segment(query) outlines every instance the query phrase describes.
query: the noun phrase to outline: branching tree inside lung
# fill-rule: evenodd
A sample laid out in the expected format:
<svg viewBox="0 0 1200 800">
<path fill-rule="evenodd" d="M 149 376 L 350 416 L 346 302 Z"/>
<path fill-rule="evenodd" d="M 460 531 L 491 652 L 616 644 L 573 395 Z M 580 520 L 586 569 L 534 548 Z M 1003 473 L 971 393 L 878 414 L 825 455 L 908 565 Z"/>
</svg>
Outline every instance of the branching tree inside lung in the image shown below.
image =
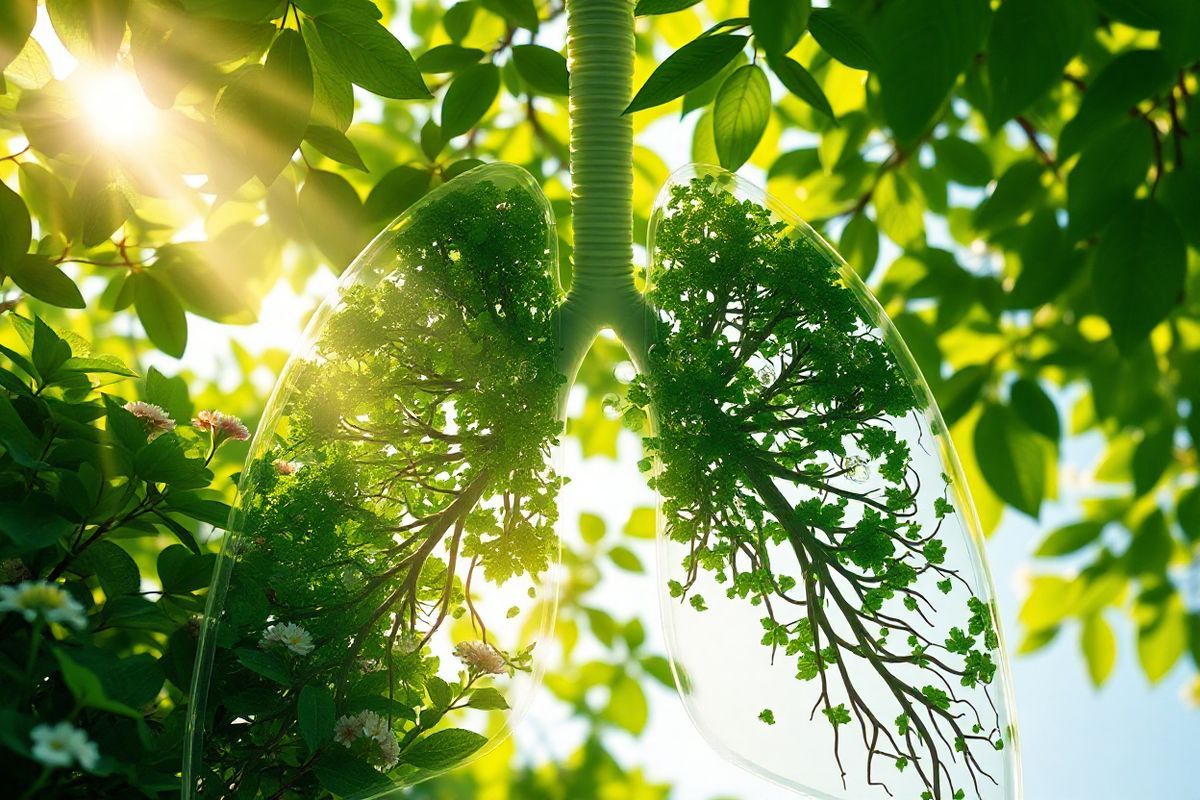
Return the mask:
<svg viewBox="0 0 1200 800">
<path fill-rule="evenodd" d="M 1005 731 L 991 694 L 998 644 L 990 610 L 958 568 L 949 565 L 943 525 L 953 519 L 947 478 L 917 474 L 910 449 L 927 443 L 907 440 L 897 430 L 908 416 L 921 413 L 923 403 L 852 291 L 839 279 L 836 262 L 811 239 L 790 229 L 757 203 L 736 200 L 708 176 L 674 188 L 655 240 L 659 267 L 649 292 L 661 322 L 648 376 L 640 379 L 633 400 L 653 407 L 659 428 L 647 443 L 662 463 L 655 483 L 663 498 L 669 539 L 686 547 L 681 580 L 671 581 L 671 594 L 703 614 L 710 600 L 695 590 L 699 575 L 711 572 L 731 597 L 762 608 L 764 659 L 792 661 L 798 680 L 811 683 L 812 709 L 746 709 L 771 725 L 778 714 L 822 715 L 832 727 L 833 750 L 844 784 L 843 737 L 862 736 L 868 783 L 888 789 L 888 770 L 916 770 L 929 798 L 977 796 L 997 778 L 986 754 L 1003 748 Z M 884 688 L 885 705 L 868 699 L 868 683 Z M 956 622 L 939 636 L 947 614 Z"/>
</svg>

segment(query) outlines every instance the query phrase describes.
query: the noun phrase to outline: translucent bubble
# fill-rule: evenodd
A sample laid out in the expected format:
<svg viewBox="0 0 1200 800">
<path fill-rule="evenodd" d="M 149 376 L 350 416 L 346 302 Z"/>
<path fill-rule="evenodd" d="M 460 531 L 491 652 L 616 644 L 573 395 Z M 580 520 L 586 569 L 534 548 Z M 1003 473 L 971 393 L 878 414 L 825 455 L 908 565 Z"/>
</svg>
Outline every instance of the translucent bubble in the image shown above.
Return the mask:
<svg viewBox="0 0 1200 800">
<path fill-rule="evenodd" d="M 757 377 L 760 384 L 765 387 L 774 383 L 776 379 L 776 374 L 774 368 L 769 364 L 759 369 L 757 373 Z"/>
<path fill-rule="evenodd" d="M 620 361 L 614 368 L 614 376 L 620 383 L 625 384 L 631 383 L 637 377 L 637 371 L 635 366 L 629 361 Z"/>
<path fill-rule="evenodd" d="M 636 432 L 642 430 L 645 424 L 646 416 L 645 411 L 639 407 L 631 407 L 623 414 L 623 422 L 625 427 L 630 430 Z"/>
<path fill-rule="evenodd" d="M 602 413 L 606 418 L 614 420 L 620 418 L 622 414 L 621 406 L 622 402 L 621 397 L 614 393 L 608 393 L 602 398 L 601 405 Z"/>
</svg>

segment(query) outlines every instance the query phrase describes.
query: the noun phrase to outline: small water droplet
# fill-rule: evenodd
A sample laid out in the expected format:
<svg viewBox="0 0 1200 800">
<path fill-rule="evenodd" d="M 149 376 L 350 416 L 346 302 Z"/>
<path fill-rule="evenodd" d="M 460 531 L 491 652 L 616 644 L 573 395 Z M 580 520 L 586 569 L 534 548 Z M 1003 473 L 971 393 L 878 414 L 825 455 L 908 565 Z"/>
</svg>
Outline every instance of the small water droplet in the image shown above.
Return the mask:
<svg viewBox="0 0 1200 800">
<path fill-rule="evenodd" d="M 635 366 L 629 361 L 620 361 L 614 368 L 614 375 L 617 381 L 623 384 L 631 383 L 637 377 L 637 371 Z"/>
<path fill-rule="evenodd" d="M 760 384 L 765 387 L 773 384 L 776 378 L 776 374 L 774 368 L 769 364 L 761 368 L 757 373 L 757 377 Z"/>
<path fill-rule="evenodd" d="M 623 421 L 626 428 L 635 432 L 640 431 L 644 426 L 646 418 L 645 410 L 638 407 L 631 407 L 623 414 Z"/>
<path fill-rule="evenodd" d="M 852 482 L 859 483 L 866 483 L 870 478 L 871 472 L 865 461 L 859 458 L 851 458 L 845 463 L 846 475 Z"/>
<path fill-rule="evenodd" d="M 606 418 L 614 420 L 621 416 L 621 399 L 616 393 L 608 393 L 603 398 L 601 402 L 602 413 Z"/>
</svg>

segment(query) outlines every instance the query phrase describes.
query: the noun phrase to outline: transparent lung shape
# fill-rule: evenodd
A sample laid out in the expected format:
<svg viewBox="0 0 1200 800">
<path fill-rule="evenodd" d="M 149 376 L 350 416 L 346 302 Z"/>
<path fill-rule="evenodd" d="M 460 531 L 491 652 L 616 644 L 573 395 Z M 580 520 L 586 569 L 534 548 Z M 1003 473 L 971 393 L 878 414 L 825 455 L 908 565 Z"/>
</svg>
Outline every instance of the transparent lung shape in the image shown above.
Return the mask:
<svg viewBox="0 0 1200 800">
<path fill-rule="evenodd" d="M 536 684 L 541 669 L 532 648 L 552 623 L 555 595 L 541 578 L 557 560 L 555 455 L 561 429 L 553 310 L 560 300 L 552 213 L 535 180 L 515 166 L 480 167 L 433 192 L 375 239 L 312 320 L 276 388 L 252 446 L 202 628 L 185 774 L 186 796 L 237 797 L 252 784 L 271 794 L 282 786 L 313 797 L 325 790 L 353 798 L 379 797 L 477 757 L 503 738 Z"/>
<path fill-rule="evenodd" d="M 1019 773 L 1007 667 L 973 506 L 941 417 L 904 343 L 868 291 L 838 255 L 804 222 L 760 191 L 715 168 L 690 169 L 665 187 L 650 222 L 650 296 L 659 325 L 640 390 L 655 412 L 656 487 L 662 502 L 659 557 L 669 647 L 684 703 L 701 732 L 723 755 L 749 770 L 813 798 L 1004 799 L 1019 797 Z"/>
</svg>

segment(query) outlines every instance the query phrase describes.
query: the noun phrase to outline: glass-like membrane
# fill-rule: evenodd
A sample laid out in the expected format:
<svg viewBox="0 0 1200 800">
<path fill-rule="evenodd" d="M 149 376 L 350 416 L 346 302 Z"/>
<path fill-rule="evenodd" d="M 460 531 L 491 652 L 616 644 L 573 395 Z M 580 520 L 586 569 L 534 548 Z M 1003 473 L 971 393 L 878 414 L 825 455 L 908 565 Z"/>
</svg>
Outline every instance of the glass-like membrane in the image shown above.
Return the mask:
<svg viewBox="0 0 1200 800">
<path fill-rule="evenodd" d="M 541 577 L 557 559 L 555 448 L 562 429 L 553 312 L 560 299 L 552 211 L 533 178 L 515 166 L 498 165 L 474 169 L 431 194 L 380 235 L 348 270 L 335 294 L 319 309 L 282 376 L 254 441 L 213 585 L 202 633 L 185 772 L 185 796 L 234 797 L 249 792 L 378 797 L 461 764 L 501 740 L 540 674 L 533 648 L 551 623 L 555 598 Z"/>
<path fill-rule="evenodd" d="M 662 505 L 659 541 L 669 648 L 685 705 L 705 737 L 731 761 L 810 797 L 1010 800 L 1020 793 L 1007 670 L 975 513 L 944 425 L 913 359 L 877 302 L 832 248 L 787 208 L 722 170 L 688 169 L 664 189 L 651 220 L 649 294 L 659 321 L 646 372 L 630 395 L 653 410 L 655 434 L 646 441 L 657 462 L 655 481 Z"/>
</svg>

